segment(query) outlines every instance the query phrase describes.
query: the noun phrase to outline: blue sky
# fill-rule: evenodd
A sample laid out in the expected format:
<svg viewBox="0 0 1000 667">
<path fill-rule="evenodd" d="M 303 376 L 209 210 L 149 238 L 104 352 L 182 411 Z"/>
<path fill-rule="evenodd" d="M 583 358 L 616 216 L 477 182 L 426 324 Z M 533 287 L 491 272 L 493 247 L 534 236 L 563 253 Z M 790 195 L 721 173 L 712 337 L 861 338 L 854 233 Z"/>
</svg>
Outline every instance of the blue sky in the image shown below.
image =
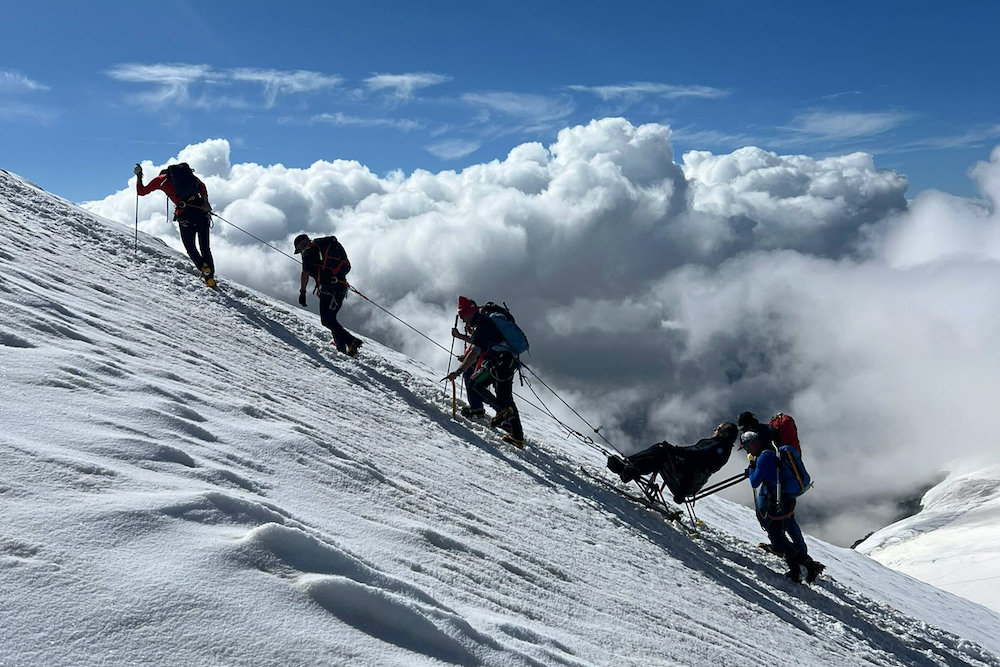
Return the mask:
<svg viewBox="0 0 1000 667">
<path fill-rule="evenodd" d="M 707 150 L 720 155 L 749 144 L 780 153 L 821 157 L 861 150 L 874 154 L 877 166 L 899 170 L 910 179 L 909 197 L 929 187 L 974 196 L 966 171 L 1000 142 L 995 29 L 1000 23 L 1000 5 L 994 2 L 916 3 L 808 3 L 522 2 L 488 3 L 194 2 L 167 0 L 157 3 L 103 2 L 90 9 L 75 3 L 40 0 L 6 5 L 0 37 L 0 165 L 76 202 L 99 198 L 121 188 L 136 161 L 164 162 L 188 144 L 224 137 L 233 145 L 232 161 L 304 167 L 317 160 L 355 159 L 376 172 L 455 169 L 504 157 L 512 147 L 531 140 L 551 145 L 560 129 L 605 116 L 623 116 L 634 124 L 653 122 L 672 126 L 675 151 Z"/>
</svg>

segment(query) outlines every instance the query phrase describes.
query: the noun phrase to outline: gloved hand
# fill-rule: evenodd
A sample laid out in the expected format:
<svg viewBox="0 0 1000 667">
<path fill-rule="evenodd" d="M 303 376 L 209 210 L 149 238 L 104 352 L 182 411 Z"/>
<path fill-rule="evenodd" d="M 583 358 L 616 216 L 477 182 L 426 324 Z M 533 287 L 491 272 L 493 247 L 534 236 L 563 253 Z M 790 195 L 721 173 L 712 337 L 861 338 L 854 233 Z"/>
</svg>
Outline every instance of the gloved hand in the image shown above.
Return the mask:
<svg viewBox="0 0 1000 667">
<path fill-rule="evenodd" d="M 133 169 L 133 173 L 140 179 L 142 179 L 143 175 L 143 171 L 141 165 L 137 163 Z"/>
<path fill-rule="evenodd" d="M 299 305 L 303 307 L 307 307 L 306 296 L 306 292 L 305 290 L 301 290 L 299 294 Z"/>
</svg>

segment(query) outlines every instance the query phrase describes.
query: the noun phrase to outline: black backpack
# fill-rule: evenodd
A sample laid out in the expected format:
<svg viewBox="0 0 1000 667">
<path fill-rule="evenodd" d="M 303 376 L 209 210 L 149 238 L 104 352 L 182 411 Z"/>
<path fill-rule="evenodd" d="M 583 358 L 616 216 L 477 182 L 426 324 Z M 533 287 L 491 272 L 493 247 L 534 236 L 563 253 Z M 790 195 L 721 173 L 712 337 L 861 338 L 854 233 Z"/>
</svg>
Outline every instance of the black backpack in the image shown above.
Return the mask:
<svg viewBox="0 0 1000 667">
<path fill-rule="evenodd" d="M 321 272 L 325 271 L 332 272 L 335 277 L 344 279 L 350 271 L 351 267 L 346 251 L 334 235 L 317 239 L 314 242 L 320 253 L 319 259 L 321 264 L 320 268 Z"/>
<path fill-rule="evenodd" d="M 194 175 L 193 171 L 187 163 L 180 163 L 167 167 L 167 176 L 174 189 L 176 195 L 179 201 L 186 205 L 194 205 L 200 207 L 203 203 L 198 179 Z"/>
</svg>

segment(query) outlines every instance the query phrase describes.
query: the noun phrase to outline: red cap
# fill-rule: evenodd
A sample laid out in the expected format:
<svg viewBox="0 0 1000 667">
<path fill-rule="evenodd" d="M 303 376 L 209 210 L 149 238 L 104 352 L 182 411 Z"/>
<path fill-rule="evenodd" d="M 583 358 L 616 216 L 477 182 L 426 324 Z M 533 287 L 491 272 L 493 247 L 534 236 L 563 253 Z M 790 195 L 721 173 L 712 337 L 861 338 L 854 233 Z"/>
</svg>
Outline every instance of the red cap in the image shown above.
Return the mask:
<svg viewBox="0 0 1000 667">
<path fill-rule="evenodd" d="M 474 313 L 478 308 L 474 301 L 463 296 L 459 296 L 458 301 L 458 313 L 460 317 L 464 319 Z"/>
</svg>

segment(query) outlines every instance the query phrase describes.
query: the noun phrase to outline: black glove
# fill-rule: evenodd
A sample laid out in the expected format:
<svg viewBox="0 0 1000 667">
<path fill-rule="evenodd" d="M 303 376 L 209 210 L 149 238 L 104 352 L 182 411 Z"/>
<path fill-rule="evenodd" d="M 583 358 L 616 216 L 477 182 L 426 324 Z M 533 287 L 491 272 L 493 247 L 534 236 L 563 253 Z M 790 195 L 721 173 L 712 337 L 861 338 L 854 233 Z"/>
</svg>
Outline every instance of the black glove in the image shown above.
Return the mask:
<svg viewBox="0 0 1000 667">
<path fill-rule="evenodd" d="M 307 307 L 306 296 L 306 292 L 305 290 L 301 290 L 299 294 L 299 305 L 303 307 Z"/>
<path fill-rule="evenodd" d="M 140 179 L 142 179 L 143 175 L 143 171 L 141 166 L 137 163 L 133 169 L 133 173 Z"/>
</svg>

